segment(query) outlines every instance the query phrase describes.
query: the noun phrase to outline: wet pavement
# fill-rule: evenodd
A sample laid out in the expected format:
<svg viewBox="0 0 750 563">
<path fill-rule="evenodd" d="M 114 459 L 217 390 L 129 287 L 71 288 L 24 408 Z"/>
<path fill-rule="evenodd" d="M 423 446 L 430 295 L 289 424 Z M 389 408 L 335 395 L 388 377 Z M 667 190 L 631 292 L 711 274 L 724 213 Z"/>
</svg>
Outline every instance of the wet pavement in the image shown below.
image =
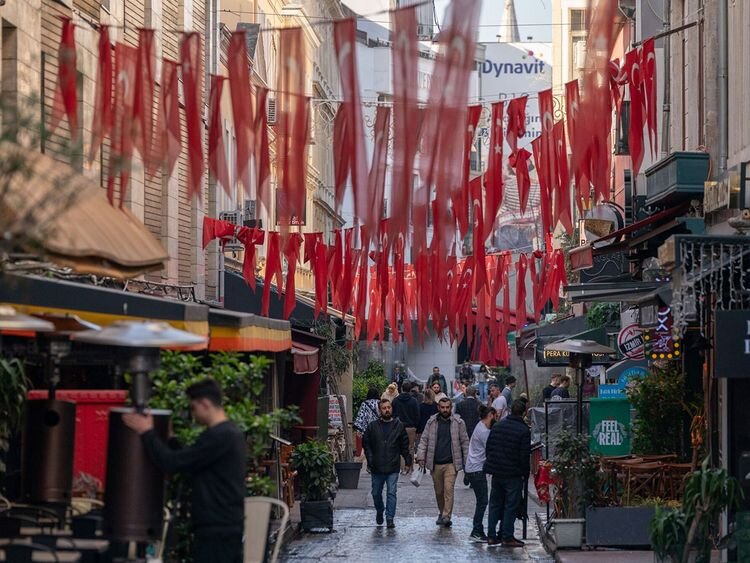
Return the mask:
<svg viewBox="0 0 750 563">
<path fill-rule="evenodd" d="M 375 524 L 375 512 L 370 494 L 370 477 L 363 469 L 357 490 L 340 490 L 336 497 L 334 515 L 334 531 L 330 533 L 304 533 L 289 544 L 281 557 L 282 561 L 298 563 L 307 562 L 350 562 L 390 561 L 423 562 L 440 560 L 458 562 L 511 561 L 553 561 L 539 542 L 533 513 L 544 511 L 529 499 L 529 521 L 525 548 L 488 548 L 486 544 L 473 543 L 468 538 L 471 531 L 475 499 L 472 490 L 462 484 L 462 473 L 456 483 L 453 528 L 446 528 L 435 525 L 437 510 L 431 479 L 427 475 L 419 488 L 413 486 L 405 475 L 399 479 L 396 529 L 389 530 Z M 516 520 L 516 538 L 522 538 L 522 522 Z"/>
</svg>

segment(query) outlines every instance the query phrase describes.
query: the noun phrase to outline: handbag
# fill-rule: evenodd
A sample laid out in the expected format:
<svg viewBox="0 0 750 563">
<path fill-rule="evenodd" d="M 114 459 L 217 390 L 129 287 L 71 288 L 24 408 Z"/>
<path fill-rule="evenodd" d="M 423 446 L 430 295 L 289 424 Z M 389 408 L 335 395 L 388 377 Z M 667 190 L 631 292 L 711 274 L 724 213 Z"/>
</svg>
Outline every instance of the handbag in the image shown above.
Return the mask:
<svg viewBox="0 0 750 563">
<path fill-rule="evenodd" d="M 422 478 L 426 471 L 421 466 L 417 466 L 412 472 L 410 477 L 410 481 L 415 487 L 419 487 L 421 483 Z"/>
</svg>

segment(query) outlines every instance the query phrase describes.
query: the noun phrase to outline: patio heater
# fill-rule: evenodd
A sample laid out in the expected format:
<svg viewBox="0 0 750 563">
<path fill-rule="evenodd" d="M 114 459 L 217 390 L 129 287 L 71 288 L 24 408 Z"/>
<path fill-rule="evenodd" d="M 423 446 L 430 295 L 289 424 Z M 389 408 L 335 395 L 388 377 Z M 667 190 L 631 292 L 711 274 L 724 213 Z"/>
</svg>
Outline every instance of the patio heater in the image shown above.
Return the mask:
<svg viewBox="0 0 750 563">
<path fill-rule="evenodd" d="M 47 360 L 48 395 L 46 399 L 28 400 L 22 444 L 22 484 L 23 498 L 30 502 L 61 504 L 67 505 L 72 495 L 74 455 L 74 442 L 76 422 L 76 404 L 70 401 L 56 400 L 56 390 L 60 380 L 60 365 L 63 358 L 69 355 L 72 348 L 70 337 L 77 332 L 101 329 L 97 325 L 84 321 L 73 315 L 49 314 L 36 314 L 36 318 L 51 323 L 54 330 L 40 334 L 39 344 L 42 354 Z"/>
<path fill-rule="evenodd" d="M 132 411 L 142 412 L 147 408 L 150 392 L 150 382 L 148 374 L 160 366 L 160 348 L 188 348 L 205 345 L 207 339 L 175 328 L 163 322 L 118 321 L 100 331 L 88 331 L 75 335 L 76 341 L 99 345 L 123 347 L 125 351 L 120 360 L 120 367 L 133 378 L 131 391 L 132 407 L 110 409 L 105 494 L 104 523 L 105 534 L 114 539 L 130 542 L 148 542 L 158 537 L 162 527 L 164 492 L 164 474 L 149 459 L 137 434 L 124 425 L 121 416 Z M 151 410 L 154 420 L 154 432 L 165 442 L 168 437 L 170 410 Z"/>
<path fill-rule="evenodd" d="M 614 354 L 616 350 L 592 340 L 569 339 L 557 342 L 547 345 L 546 349 L 552 351 L 565 352 L 569 353 L 569 365 L 576 370 L 577 388 L 576 409 L 576 429 L 578 434 L 583 434 L 583 386 L 585 370 L 593 365 L 593 354 L 604 355 Z"/>
</svg>

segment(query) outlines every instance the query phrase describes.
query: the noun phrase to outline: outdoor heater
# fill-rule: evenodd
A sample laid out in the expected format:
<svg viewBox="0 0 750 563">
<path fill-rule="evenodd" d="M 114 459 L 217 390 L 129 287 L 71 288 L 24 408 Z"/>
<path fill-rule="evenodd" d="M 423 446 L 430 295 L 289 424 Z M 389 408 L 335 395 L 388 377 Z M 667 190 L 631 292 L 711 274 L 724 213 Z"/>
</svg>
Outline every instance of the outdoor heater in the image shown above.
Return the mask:
<svg viewBox="0 0 750 563">
<path fill-rule="evenodd" d="M 578 434 L 583 434 L 583 389 L 584 371 L 593 364 L 593 354 L 602 354 L 606 355 L 613 354 L 617 351 L 609 347 L 592 340 L 569 339 L 550 344 L 545 347 L 549 350 L 569 353 L 569 365 L 576 370 L 577 379 L 576 418 L 576 429 Z"/>
<path fill-rule="evenodd" d="M 158 322 L 118 321 L 100 331 L 89 331 L 77 334 L 75 340 L 92 344 L 124 347 L 127 352 L 122 356 L 121 369 L 132 376 L 131 396 L 133 407 L 112 409 L 109 414 L 109 430 L 105 494 L 104 523 L 105 534 L 114 539 L 131 542 L 148 542 L 158 537 L 162 527 L 164 496 L 164 474 L 149 460 L 137 433 L 126 427 L 122 420 L 124 414 L 135 411 L 142 412 L 147 408 L 150 392 L 150 382 L 148 374 L 160 366 L 160 348 L 187 348 L 205 345 L 205 338 L 173 328 L 169 324 Z M 167 441 L 171 410 L 151 410 L 154 421 L 154 431 L 162 440 Z"/>
</svg>

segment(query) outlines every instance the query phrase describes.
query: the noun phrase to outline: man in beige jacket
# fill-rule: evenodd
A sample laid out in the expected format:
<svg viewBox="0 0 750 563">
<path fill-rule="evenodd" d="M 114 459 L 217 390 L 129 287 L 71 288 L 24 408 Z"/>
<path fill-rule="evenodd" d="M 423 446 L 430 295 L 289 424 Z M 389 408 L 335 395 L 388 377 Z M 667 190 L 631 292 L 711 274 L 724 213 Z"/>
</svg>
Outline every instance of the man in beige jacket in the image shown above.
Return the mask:
<svg viewBox="0 0 750 563">
<path fill-rule="evenodd" d="M 417 461 L 421 467 L 431 471 L 437 503 L 440 512 L 436 524 L 448 527 L 452 525 L 452 515 L 454 496 L 454 489 L 457 473 L 463 469 L 465 461 L 468 457 L 469 439 L 464 422 L 459 416 L 452 414 L 452 402 L 447 398 L 441 398 L 438 404 L 438 412 L 429 419 L 422 434 L 416 457 Z"/>
</svg>

